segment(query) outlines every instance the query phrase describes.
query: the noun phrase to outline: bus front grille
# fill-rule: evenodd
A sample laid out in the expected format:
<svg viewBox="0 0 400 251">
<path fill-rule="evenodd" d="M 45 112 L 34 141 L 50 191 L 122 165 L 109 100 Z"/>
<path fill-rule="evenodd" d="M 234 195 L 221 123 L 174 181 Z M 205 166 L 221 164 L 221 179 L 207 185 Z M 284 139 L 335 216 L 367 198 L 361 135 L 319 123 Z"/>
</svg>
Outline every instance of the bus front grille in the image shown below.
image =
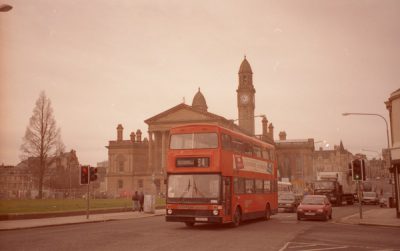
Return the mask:
<svg viewBox="0 0 400 251">
<path fill-rule="evenodd" d="M 213 216 L 213 211 L 211 210 L 197 210 L 179 209 L 175 209 L 173 210 L 172 211 L 172 215 L 189 216 Z"/>
</svg>

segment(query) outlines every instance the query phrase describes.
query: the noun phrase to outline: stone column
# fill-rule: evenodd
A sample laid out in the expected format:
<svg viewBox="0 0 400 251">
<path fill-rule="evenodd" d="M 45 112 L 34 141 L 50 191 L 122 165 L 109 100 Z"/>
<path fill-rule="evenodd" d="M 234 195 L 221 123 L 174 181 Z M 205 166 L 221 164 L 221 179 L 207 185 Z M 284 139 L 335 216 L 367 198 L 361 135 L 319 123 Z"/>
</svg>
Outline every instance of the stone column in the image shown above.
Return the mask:
<svg viewBox="0 0 400 251">
<path fill-rule="evenodd" d="M 160 132 L 162 133 L 162 137 L 161 150 L 161 170 L 158 171 L 160 171 L 165 170 L 166 166 L 166 131 L 164 131 Z"/>
<path fill-rule="evenodd" d="M 148 163 L 148 170 L 146 171 L 151 171 L 153 168 L 153 154 L 154 156 L 153 149 L 153 143 L 154 145 L 153 138 L 153 132 L 149 131 L 148 134 L 149 132 L 149 139 L 148 156 L 149 156 Z"/>
</svg>

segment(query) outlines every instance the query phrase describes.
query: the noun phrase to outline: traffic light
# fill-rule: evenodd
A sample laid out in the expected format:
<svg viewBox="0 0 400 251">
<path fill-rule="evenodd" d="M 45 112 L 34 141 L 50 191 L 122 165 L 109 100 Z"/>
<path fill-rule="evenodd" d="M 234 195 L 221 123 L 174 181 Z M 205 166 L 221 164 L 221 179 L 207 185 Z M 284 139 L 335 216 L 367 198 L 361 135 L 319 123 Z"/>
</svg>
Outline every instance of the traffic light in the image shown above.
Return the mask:
<svg viewBox="0 0 400 251">
<path fill-rule="evenodd" d="M 364 167 L 362 160 L 358 159 L 356 159 L 352 161 L 352 177 L 353 181 L 359 181 L 364 180 L 363 171 L 363 165 Z"/>
<path fill-rule="evenodd" d="M 90 167 L 90 181 L 94 181 L 97 180 L 97 168 L 94 167 Z"/>
<path fill-rule="evenodd" d="M 89 166 L 80 166 L 80 183 L 81 185 L 85 185 L 89 183 Z"/>
</svg>

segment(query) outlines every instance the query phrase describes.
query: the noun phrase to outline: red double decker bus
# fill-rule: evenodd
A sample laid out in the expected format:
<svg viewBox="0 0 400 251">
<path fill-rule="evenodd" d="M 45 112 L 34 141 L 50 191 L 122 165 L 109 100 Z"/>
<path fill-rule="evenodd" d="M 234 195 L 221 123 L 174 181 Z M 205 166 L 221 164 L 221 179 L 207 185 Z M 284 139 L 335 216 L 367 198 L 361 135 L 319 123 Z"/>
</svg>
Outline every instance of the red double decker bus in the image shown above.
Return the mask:
<svg viewBox="0 0 400 251">
<path fill-rule="evenodd" d="M 198 124 L 178 127 L 170 129 L 170 142 L 167 163 L 167 190 L 166 221 L 175 222 L 183 222 L 188 226 L 193 226 L 196 222 L 207 223 L 230 223 L 234 226 L 238 226 L 241 221 L 256 218 L 263 218 L 267 220 L 278 211 L 277 190 L 277 172 L 274 146 L 252 137 L 215 125 Z"/>
</svg>

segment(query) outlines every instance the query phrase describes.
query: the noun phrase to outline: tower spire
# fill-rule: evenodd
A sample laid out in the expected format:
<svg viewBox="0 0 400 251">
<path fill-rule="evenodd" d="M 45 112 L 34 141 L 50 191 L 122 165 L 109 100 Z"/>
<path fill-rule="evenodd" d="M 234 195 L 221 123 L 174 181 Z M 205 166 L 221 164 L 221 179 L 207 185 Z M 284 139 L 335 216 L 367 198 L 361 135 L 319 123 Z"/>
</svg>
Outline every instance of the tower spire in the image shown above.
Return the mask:
<svg viewBox="0 0 400 251">
<path fill-rule="evenodd" d="M 249 135 L 254 135 L 255 129 L 254 115 L 255 107 L 255 91 L 252 78 L 253 73 L 250 65 L 247 59 L 245 54 L 244 58 L 240 66 L 238 74 L 239 79 L 239 83 L 237 91 L 237 100 L 238 110 L 239 126 L 246 131 Z"/>
</svg>

